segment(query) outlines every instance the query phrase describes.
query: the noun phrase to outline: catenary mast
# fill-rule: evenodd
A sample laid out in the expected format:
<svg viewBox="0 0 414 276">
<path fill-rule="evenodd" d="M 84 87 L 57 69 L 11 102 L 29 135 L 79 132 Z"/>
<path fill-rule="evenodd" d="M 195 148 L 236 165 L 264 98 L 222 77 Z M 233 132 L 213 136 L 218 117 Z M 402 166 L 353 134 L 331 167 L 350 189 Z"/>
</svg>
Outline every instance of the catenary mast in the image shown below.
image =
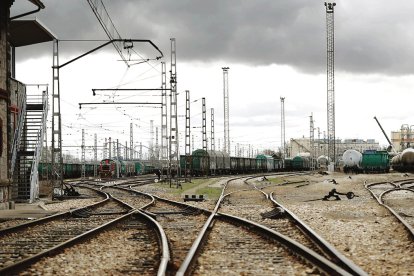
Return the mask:
<svg viewBox="0 0 414 276">
<path fill-rule="evenodd" d="M 229 99 L 228 78 L 228 73 L 229 67 L 222 67 L 223 73 L 223 83 L 224 103 L 224 142 L 223 151 L 229 154 L 231 153 L 230 147 L 229 126 Z"/>
<path fill-rule="evenodd" d="M 326 22 L 327 44 L 327 117 L 328 151 L 328 157 L 332 162 L 335 167 L 336 156 L 335 147 L 335 103 L 334 80 L 334 7 L 336 3 L 325 2 L 326 12 Z M 331 170 L 335 169 L 333 167 Z"/>
</svg>

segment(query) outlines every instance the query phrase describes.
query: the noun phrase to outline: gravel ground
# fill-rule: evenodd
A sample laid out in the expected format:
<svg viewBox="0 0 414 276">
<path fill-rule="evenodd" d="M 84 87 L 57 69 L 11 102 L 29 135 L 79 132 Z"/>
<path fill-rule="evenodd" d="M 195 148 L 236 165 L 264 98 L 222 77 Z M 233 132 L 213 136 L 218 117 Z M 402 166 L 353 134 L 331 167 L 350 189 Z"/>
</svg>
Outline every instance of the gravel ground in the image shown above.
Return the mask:
<svg viewBox="0 0 414 276">
<path fill-rule="evenodd" d="M 307 180 L 307 182 L 283 185 L 272 185 L 263 189 L 268 193 L 273 192 L 275 199 L 293 212 L 341 252 L 370 275 L 412 275 L 414 270 L 414 244 L 412 239 L 397 220 L 392 216 L 388 210 L 381 206 L 377 202 L 364 187 L 364 180 L 369 183 L 383 181 L 404 179 L 403 175 L 398 173 L 393 174 L 347 175 L 340 173 L 333 173 L 329 175 L 321 175 L 317 174 L 309 176 L 279 177 L 284 180 L 293 181 Z M 169 194 L 165 188 L 152 185 L 138 186 L 136 189 L 179 201 L 184 201 L 181 194 Z M 90 198 L 78 200 L 66 200 L 58 203 L 45 205 L 47 210 L 63 211 L 80 206 L 80 201 L 96 201 Z M 341 200 L 321 201 L 323 197 L 333 189 L 342 193 L 352 192 L 357 196 L 348 200 L 345 195 L 340 195 Z M 186 202 L 190 204 L 212 210 L 215 204 L 215 200 L 207 200 L 203 202 Z M 225 182 L 218 179 L 215 185 L 220 186 Z M 331 183 L 334 178 L 337 184 Z M 259 185 L 264 186 L 263 181 Z"/>
<path fill-rule="evenodd" d="M 336 173 L 328 176 L 323 176 L 316 175 L 312 177 L 309 185 L 298 187 L 296 184 L 265 188 L 266 192 L 273 191 L 276 200 L 292 211 L 329 242 L 334 245 L 337 249 L 371 275 L 412 275 L 414 268 L 414 243 L 398 221 L 383 207 L 378 204 L 364 186 L 364 180 L 369 183 L 382 181 L 390 179 L 401 179 L 401 174 L 373 175 L 352 175 L 350 179 L 348 175 Z M 349 199 L 341 195 L 341 201 L 306 201 L 321 198 L 334 188 L 339 192 L 346 193 L 352 191 L 357 197 Z M 335 179 L 338 184 L 332 184 L 331 179 Z"/>
</svg>

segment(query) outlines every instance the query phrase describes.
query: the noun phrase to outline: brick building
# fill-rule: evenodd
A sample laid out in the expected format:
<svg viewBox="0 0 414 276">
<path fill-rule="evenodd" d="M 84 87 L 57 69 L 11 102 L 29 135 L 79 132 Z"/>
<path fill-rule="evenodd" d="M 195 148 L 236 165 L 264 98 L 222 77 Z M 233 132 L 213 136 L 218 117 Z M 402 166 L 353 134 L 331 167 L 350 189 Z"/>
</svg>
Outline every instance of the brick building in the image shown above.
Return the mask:
<svg viewBox="0 0 414 276">
<path fill-rule="evenodd" d="M 22 113 L 21 106 L 22 99 L 26 99 L 26 85 L 15 79 L 15 48 L 53 40 L 54 36 L 39 22 L 35 20 L 24 20 L 23 17 L 32 14 L 36 13 L 45 7 L 41 1 L 37 0 L 27 0 L 33 5 L 33 9 L 23 13 L 10 17 L 12 7 L 15 0 L 1 0 L 0 3 L 0 209 L 6 209 L 11 207 L 14 199 L 12 193 L 14 183 L 11 178 L 12 149 L 15 138 L 15 132 L 17 125 Z"/>
</svg>

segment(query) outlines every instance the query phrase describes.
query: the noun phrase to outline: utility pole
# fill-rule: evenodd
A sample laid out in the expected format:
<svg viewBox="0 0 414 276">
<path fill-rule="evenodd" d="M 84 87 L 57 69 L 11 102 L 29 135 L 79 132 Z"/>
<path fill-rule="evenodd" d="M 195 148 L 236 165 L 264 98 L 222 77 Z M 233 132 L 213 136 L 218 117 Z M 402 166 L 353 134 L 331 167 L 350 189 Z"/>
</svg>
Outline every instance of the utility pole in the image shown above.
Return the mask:
<svg viewBox="0 0 414 276">
<path fill-rule="evenodd" d="M 210 147 L 212 151 L 215 151 L 215 142 L 214 133 L 215 135 L 214 130 L 214 108 L 211 108 L 211 140 L 210 138 L 211 143 L 211 147 Z"/>
<path fill-rule="evenodd" d="M 109 152 L 108 150 L 109 154 L 109 159 L 111 159 L 112 155 L 112 147 L 111 138 L 110 136 L 108 140 L 109 140 L 108 144 L 109 142 Z"/>
<path fill-rule="evenodd" d="M 332 161 L 330 169 L 332 172 L 335 168 L 336 159 L 336 155 L 335 126 L 335 107 L 334 74 L 334 7 L 336 3 L 325 2 L 326 12 L 327 52 L 327 117 L 328 151 L 328 156 Z"/>
<path fill-rule="evenodd" d="M 314 128 L 313 113 L 311 113 L 310 118 L 310 169 L 313 170 L 315 169 L 315 164 L 314 144 Z"/>
<path fill-rule="evenodd" d="M 169 158 L 169 168 L 170 188 L 171 186 L 171 171 L 175 171 L 175 175 L 179 175 L 179 162 L 178 125 L 177 102 L 177 83 L 176 60 L 176 42 L 175 38 L 171 38 L 171 59 L 170 82 L 171 89 L 170 104 L 170 126 L 169 147 L 170 151 Z"/>
<path fill-rule="evenodd" d="M 167 167 L 167 165 L 163 162 L 167 162 L 165 161 L 170 159 L 168 157 L 168 121 L 167 116 L 168 112 L 167 107 L 167 99 L 166 72 L 166 66 L 165 62 L 161 62 L 161 72 L 162 70 L 161 78 L 162 98 L 161 103 L 162 101 L 161 128 L 161 158 L 163 166 L 163 167 Z"/>
<path fill-rule="evenodd" d="M 285 116 L 284 103 L 285 97 L 280 97 L 281 103 L 281 146 L 282 158 L 283 160 L 286 156 L 286 150 L 285 145 L 286 147 L 285 140 Z"/>
<path fill-rule="evenodd" d="M 202 99 L 202 146 L 203 150 L 207 151 L 207 140 L 206 123 L 206 101 L 204 96 Z"/>
<path fill-rule="evenodd" d="M 85 136 L 84 129 L 82 129 L 82 137 L 81 154 L 81 164 L 82 162 L 81 169 L 81 180 L 84 181 L 85 177 Z"/>
<path fill-rule="evenodd" d="M 108 146 L 107 142 L 107 138 L 105 138 L 104 141 L 104 147 L 103 154 L 102 158 L 105 159 L 106 159 L 108 155 L 107 154 Z"/>
<path fill-rule="evenodd" d="M 230 155 L 231 152 L 230 147 L 229 126 L 229 96 L 228 77 L 228 73 L 229 67 L 222 67 L 223 73 L 223 84 L 224 104 L 224 148 L 223 146 L 224 151 Z"/>
<path fill-rule="evenodd" d="M 95 132 L 94 137 L 94 162 L 95 160 L 94 165 L 94 175 L 95 179 L 97 175 L 97 154 L 98 156 L 97 151 L 98 151 L 97 148 L 97 135 Z"/>
<path fill-rule="evenodd" d="M 150 120 L 150 135 L 149 152 L 150 158 L 148 158 L 152 161 L 154 158 L 154 121 L 152 120 Z"/>
<path fill-rule="evenodd" d="M 134 150 L 133 143 L 133 123 L 130 123 L 130 160 L 134 159 L 133 158 L 133 148 Z"/>
<path fill-rule="evenodd" d="M 191 145 L 190 140 L 191 130 L 191 126 L 190 121 L 191 123 L 190 110 L 190 91 L 186 90 L 186 102 L 185 123 L 185 171 L 184 173 L 186 182 L 191 182 L 191 175 L 188 173 L 191 168 Z"/>
</svg>

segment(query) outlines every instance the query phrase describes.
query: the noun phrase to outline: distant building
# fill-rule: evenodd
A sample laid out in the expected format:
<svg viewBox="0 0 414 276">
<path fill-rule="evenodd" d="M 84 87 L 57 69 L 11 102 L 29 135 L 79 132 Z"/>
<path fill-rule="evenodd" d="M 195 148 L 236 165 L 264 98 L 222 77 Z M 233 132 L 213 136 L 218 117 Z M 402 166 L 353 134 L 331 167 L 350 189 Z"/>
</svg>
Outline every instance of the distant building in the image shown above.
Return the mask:
<svg viewBox="0 0 414 276">
<path fill-rule="evenodd" d="M 366 150 L 373 149 L 377 150 L 380 149 L 379 142 L 376 142 L 375 139 L 369 139 L 365 140 L 361 139 L 347 139 L 343 140 L 337 139 L 336 142 L 336 150 L 337 160 L 339 160 L 344 152 L 349 149 L 353 149 L 362 152 Z M 297 139 L 291 138 L 287 146 L 289 152 L 289 156 L 292 157 L 296 156 L 300 153 L 306 152 L 310 153 L 310 142 L 309 138 L 299 138 Z M 327 156 L 328 152 L 328 143 L 327 139 L 314 139 L 314 156 L 317 157 L 323 155 Z"/>
<path fill-rule="evenodd" d="M 407 148 L 412 147 L 414 147 L 414 125 L 403 124 L 400 130 L 398 131 L 392 131 L 391 134 L 391 141 L 393 145 L 393 146 L 397 152 L 400 152 Z"/>
</svg>

